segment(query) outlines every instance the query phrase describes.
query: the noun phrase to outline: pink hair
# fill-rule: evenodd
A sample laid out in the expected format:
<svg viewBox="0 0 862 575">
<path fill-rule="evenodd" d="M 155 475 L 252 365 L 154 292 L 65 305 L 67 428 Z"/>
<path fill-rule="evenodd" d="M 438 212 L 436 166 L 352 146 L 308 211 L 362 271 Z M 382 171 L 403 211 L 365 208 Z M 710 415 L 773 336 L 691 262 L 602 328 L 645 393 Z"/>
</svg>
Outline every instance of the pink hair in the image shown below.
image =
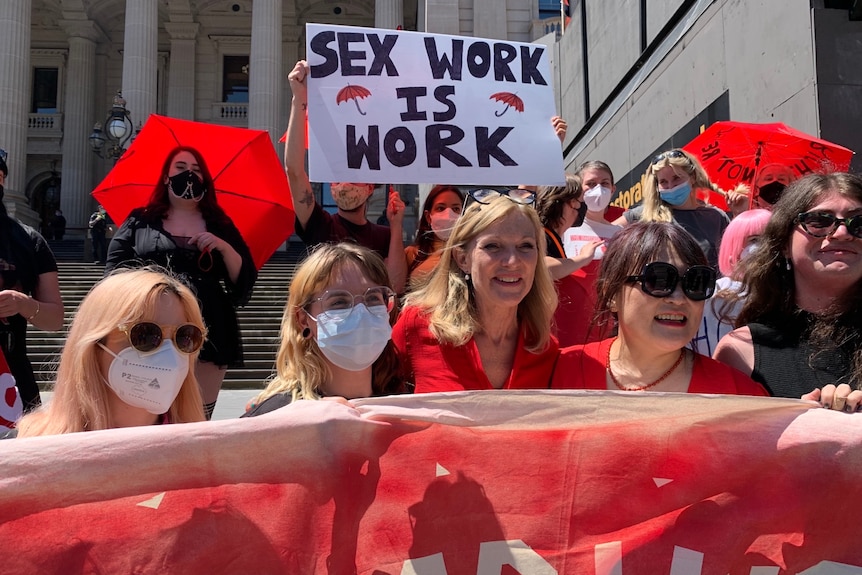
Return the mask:
<svg viewBox="0 0 862 575">
<path fill-rule="evenodd" d="M 760 209 L 754 209 L 743 212 L 732 220 L 722 236 L 718 260 L 721 273 L 725 276 L 732 276 L 734 268 L 739 261 L 741 252 L 745 247 L 746 240 L 749 236 L 762 234 L 771 216 L 771 211 Z"/>
</svg>

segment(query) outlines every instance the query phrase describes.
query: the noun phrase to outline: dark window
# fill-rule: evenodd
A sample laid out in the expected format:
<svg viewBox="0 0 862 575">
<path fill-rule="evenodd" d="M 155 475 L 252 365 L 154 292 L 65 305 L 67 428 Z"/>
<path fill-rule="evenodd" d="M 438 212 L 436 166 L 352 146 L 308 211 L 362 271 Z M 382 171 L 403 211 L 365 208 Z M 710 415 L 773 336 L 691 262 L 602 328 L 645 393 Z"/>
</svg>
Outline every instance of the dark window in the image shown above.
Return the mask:
<svg viewBox="0 0 862 575">
<path fill-rule="evenodd" d="M 57 113 L 58 76 L 58 68 L 35 68 L 34 71 L 31 109 L 31 113 Z"/>
<path fill-rule="evenodd" d="M 222 102 L 245 103 L 249 102 L 249 56 L 224 56 L 223 65 L 223 93 Z"/>
</svg>

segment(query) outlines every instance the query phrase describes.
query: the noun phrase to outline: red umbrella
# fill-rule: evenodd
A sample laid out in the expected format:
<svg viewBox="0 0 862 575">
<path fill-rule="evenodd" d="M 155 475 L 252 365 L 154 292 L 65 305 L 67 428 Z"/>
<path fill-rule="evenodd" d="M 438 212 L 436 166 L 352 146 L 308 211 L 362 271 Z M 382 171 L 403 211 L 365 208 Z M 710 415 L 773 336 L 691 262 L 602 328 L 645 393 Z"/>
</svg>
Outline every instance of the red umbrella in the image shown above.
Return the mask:
<svg viewBox="0 0 862 575">
<path fill-rule="evenodd" d="M 371 92 L 363 86 L 349 84 L 340 90 L 339 91 L 336 97 L 336 102 L 339 106 L 341 102 L 345 102 L 349 100 L 353 100 L 360 114 L 366 115 L 359 106 L 358 99 L 370 96 Z"/>
<path fill-rule="evenodd" d="M 499 117 L 503 115 L 510 107 L 515 108 L 518 112 L 523 112 L 524 108 L 524 104 L 521 98 L 520 98 L 515 94 L 508 92 L 501 92 L 491 95 L 489 99 L 497 100 L 506 104 L 506 107 L 501 111 L 495 112 L 495 116 Z"/>
<path fill-rule="evenodd" d="M 759 124 L 729 121 L 716 122 L 683 148 L 698 157 L 712 181 L 725 190 L 731 190 L 739 184 L 753 185 L 758 170 L 770 164 L 778 164 L 790 167 L 797 176 L 815 173 L 848 170 L 854 152 L 841 146 L 815 137 L 780 123 Z"/>
<path fill-rule="evenodd" d="M 193 147 L 201 153 L 213 178 L 219 204 L 233 221 L 250 249 L 256 266 L 260 268 L 278 247 L 292 234 L 295 217 L 289 187 L 283 167 L 276 154 L 268 133 L 264 131 L 230 127 L 151 115 L 134 142 L 92 194 L 116 223 L 123 222 L 133 209 L 146 205 L 156 185 L 163 176 L 160 172 L 169 152 L 179 145 Z"/>
</svg>

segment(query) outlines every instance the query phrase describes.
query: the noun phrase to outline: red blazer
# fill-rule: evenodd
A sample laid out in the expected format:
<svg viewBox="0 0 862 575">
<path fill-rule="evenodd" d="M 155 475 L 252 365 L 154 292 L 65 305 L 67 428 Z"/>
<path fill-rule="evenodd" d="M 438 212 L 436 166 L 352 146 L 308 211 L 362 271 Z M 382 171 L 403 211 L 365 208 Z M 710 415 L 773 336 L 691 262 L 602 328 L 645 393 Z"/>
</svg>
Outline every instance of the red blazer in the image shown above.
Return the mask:
<svg viewBox="0 0 862 575">
<path fill-rule="evenodd" d="M 392 339 L 398 352 L 403 378 L 415 384 L 415 393 L 470 390 L 487 390 L 494 389 L 484 371 L 474 338 L 461 346 L 440 343 L 429 331 L 429 320 L 417 307 L 406 307 L 401 313 L 393 329 Z M 559 350 L 557 342 L 553 337 L 547 349 L 539 353 L 531 353 L 525 349 L 523 330 L 521 331 L 511 374 L 503 389 L 548 389 Z"/>
</svg>

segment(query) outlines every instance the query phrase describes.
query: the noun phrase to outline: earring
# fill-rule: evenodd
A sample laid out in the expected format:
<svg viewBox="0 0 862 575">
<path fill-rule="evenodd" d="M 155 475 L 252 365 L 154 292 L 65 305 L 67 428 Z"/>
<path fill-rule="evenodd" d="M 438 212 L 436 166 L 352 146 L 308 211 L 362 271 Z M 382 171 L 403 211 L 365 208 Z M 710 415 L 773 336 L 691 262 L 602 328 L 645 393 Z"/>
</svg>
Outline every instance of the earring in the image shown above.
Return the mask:
<svg viewBox="0 0 862 575">
<path fill-rule="evenodd" d="M 466 282 L 470 282 L 470 274 L 466 272 L 464 278 Z"/>
<path fill-rule="evenodd" d="M 302 331 L 301 333 L 302 337 L 307 339 L 311 334 L 311 331 L 309 327 L 305 327 Z"/>
<path fill-rule="evenodd" d="M 791 271 L 792 268 L 790 259 L 789 258 L 785 258 L 785 266 L 787 271 Z"/>
</svg>

